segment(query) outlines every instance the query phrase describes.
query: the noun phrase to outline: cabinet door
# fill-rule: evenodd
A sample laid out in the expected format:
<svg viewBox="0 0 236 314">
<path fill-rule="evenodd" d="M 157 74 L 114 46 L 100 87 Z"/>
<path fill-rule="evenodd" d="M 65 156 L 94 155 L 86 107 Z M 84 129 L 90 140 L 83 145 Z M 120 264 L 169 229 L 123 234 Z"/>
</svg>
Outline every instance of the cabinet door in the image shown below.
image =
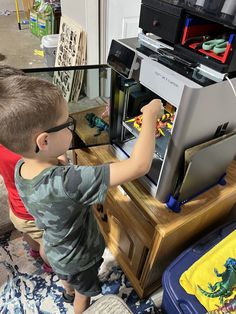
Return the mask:
<svg viewBox="0 0 236 314">
<path fill-rule="evenodd" d="M 97 219 L 108 246 L 113 254 L 119 262 L 121 266 L 138 279 L 140 278 L 149 250 L 151 244 L 154 231 L 140 213 L 138 209 L 128 196 L 124 196 L 117 188 L 109 190 L 104 206 L 98 205 L 95 211 Z"/>
<path fill-rule="evenodd" d="M 122 222 L 116 212 L 109 210 L 108 213 L 108 220 L 110 232 L 110 239 L 112 243 L 113 241 L 114 247 L 115 255 L 120 255 L 124 262 L 129 266 L 133 273 L 138 279 L 140 278 L 142 269 L 148 253 L 148 250 L 134 231 L 134 230 L 127 228 Z"/>
<path fill-rule="evenodd" d="M 83 66 L 65 67 L 38 69 L 30 69 L 24 70 L 28 75 L 48 80 L 60 88 L 64 97 L 68 103 L 69 114 L 76 120 L 76 128 L 71 145 L 71 149 L 93 146 L 110 143 L 109 130 L 110 119 L 109 116 L 109 98 L 105 94 L 108 86 L 110 86 L 110 73 L 111 69 L 105 65 L 99 65 L 95 66 Z M 86 80 L 87 77 L 93 78 L 89 80 Z"/>
</svg>

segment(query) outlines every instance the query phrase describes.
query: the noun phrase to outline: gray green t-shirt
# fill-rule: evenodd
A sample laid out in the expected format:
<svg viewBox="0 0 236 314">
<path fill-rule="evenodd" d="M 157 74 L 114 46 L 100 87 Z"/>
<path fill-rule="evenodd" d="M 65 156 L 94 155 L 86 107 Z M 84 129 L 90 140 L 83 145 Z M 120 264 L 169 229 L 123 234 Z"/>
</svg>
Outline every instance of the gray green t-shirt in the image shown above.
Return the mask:
<svg viewBox="0 0 236 314">
<path fill-rule="evenodd" d="M 16 164 L 15 175 L 15 182 L 21 198 L 28 212 L 34 216 L 36 223 L 39 228 L 44 229 L 44 246 L 47 257 L 52 267 L 56 273 L 64 275 L 72 275 L 89 268 L 97 262 L 101 257 L 104 251 L 105 246 L 104 241 L 92 212 L 91 205 L 104 202 L 109 183 L 109 165 L 93 166 L 77 166 L 73 165 L 63 166 L 53 166 L 44 170 L 37 176 L 31 180 L 23 179 L 20 174 L 20 169 L 24 162 L 21 160 Z"/>
</svg>

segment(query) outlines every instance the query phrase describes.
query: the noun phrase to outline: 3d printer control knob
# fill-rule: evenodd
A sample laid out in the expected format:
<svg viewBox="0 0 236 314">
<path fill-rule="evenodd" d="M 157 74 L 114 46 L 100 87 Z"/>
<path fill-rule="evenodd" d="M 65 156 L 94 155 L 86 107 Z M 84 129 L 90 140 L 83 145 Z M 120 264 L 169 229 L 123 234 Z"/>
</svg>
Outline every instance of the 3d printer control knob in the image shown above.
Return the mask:
<svg viewBox="0 0 236 314">
<path fill-rule="evenodd" d="M 154 27 L 157 27 L 159 25 L 159 21 L 158 20 L 154 20 L 152 24 L 153 24 Z"/>
</svg>

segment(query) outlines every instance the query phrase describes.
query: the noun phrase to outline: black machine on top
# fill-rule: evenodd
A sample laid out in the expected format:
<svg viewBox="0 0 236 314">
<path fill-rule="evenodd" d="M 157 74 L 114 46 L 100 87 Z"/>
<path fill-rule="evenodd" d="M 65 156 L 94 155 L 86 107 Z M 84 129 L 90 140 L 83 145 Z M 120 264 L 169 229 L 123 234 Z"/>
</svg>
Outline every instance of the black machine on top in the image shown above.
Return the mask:
<svg viewBox="0 0 236 314">
<path fill-rule="evenodd" d="M 230 73 L 236 71 L 236 0 L 142 0 L 140 15 L 139 26 L 145 35 L 150 33 L 158 37 L 158 39 L 169 45 L 181 57 L 186 59 L 209 67 L 220 73 Z"/>
<path fill-rule="evenodd" d="M 169 11 L 165 11 L 170 14 L 174 14 L 178 17 L 178 9 L 185 9 L 190 12 L 198 14 L 202 17 L 208 19 L 212 19 L 217 22 L 227 25 L 231 27 L 236 27 L 236 0 L 160 0 L 162 1 L 156 0 L 143 0 L 141 4 L 157 9 L 164 10 L 168 7 Z"/>
</svg>

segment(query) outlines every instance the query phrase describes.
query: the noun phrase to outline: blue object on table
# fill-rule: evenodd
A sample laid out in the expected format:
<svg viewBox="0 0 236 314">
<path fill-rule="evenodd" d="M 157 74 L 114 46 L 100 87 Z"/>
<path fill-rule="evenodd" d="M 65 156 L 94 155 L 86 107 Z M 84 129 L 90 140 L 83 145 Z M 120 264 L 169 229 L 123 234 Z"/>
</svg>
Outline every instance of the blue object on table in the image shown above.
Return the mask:
<svg viewBox="0 0 236 314">
<path fill-rule="evenodd" d="M 226 180 L 225 179 L 226 173 L 221 177 L 220 177 L 218 181 L 208 187 L 203 189 L 190 197 L 187 199 L 183 201 L 178 201 L 174 196 L 170 194 L 167 199 L 165 204 L 166 204 L 167 207 L 174 212 L 179 213 L 181 210 L 181 206 L 185 204 L 193 199 L 199 195 L 207 191 L 211 188 L 218 184 L 223 186 L 227 184 Z"/>
</svg>

